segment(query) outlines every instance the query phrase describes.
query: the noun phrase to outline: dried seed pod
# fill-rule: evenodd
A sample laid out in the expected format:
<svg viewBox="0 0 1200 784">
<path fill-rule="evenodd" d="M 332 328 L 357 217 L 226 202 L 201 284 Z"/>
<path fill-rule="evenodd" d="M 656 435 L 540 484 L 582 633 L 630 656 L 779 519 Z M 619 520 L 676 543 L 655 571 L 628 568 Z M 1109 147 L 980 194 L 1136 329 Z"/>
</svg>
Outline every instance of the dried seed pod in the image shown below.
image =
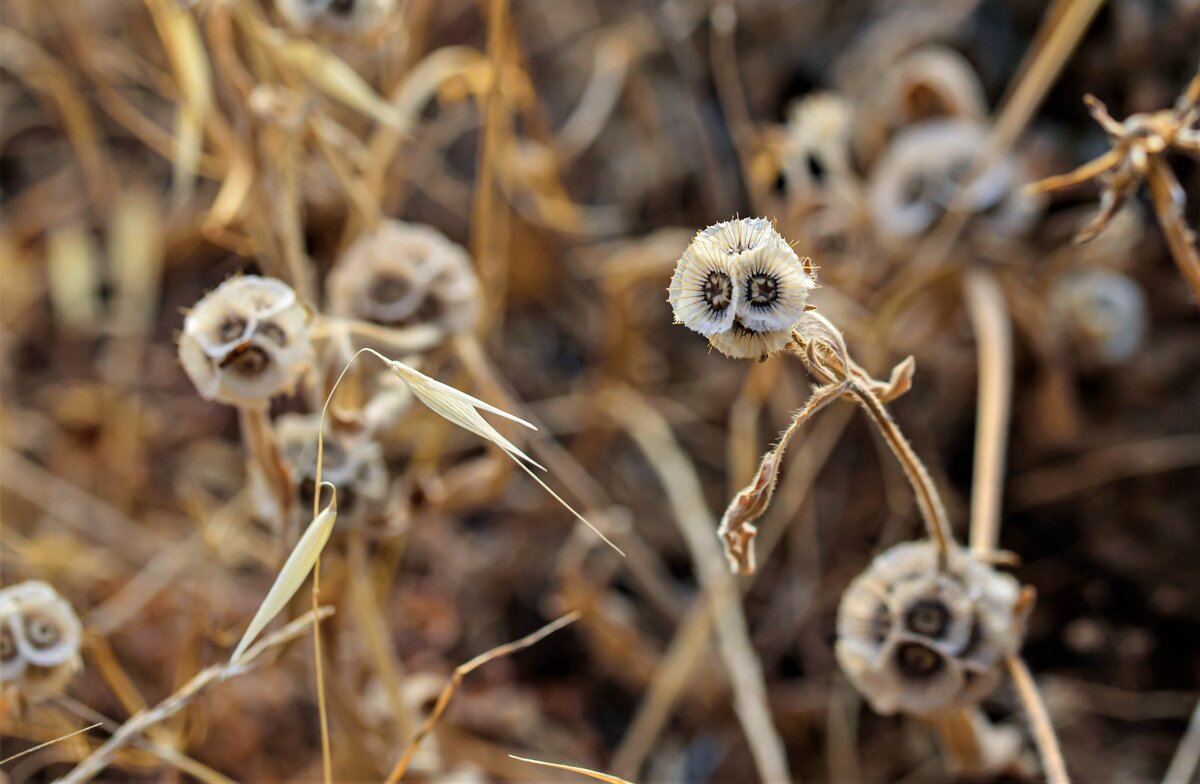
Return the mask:
<svg viewBox="0 0 1200 784">
<path fill-rule="evenodd" d="M 817 92 L 805 97 L 795 105 L 788 120 L 783 148 L 783 168 L 786 178 L 789 194 L 801 200 L 811 197 L 823 176 L 842 176 L 850 173 L 850 156 L 849 145 L 852 111 L 847 101 L 835 93 Z"/>
<path fill-rule="evenodd" d="M 958 118 L 979 122 L 986 120 L 987 110 L 983 86 L 971 65 L 958 53 L 945 47 L 933 45 L 909 53 L 884 71 L 883 77 L 874 84 L 862 102 L 855 123 L 855 148 L 861 160 L 868 162 L 874 161 L 887 144 L 887 140 L 901 128 L 936 118 Z"/>
<path fill-rule="evenodd" d="M 331 315 L 354 318 L 396 327 L 430 324 L 448 333 L 464 332 L 472 327 L 480 310 L 479 284 L 466 250 L 432 227 L 386 219 L 374 231 L 357 239 L 346 251 L 329 276 L 326 286 L 327 306 Z"/>
<path fill-rule="evenodd" d="M 382 512 L 388 489 L 388 478 L 380 445 L 364 435 L 356 435 L 336 430 L 325 437 L 323 450 L 322 481 L 335 484 L 338 494 L 338 524 L 340 528 L 362 526 Z M 305 414 L 284 414 L 275 421 L 274 426 L 283 456 L 290 466 L 295 496 L 292 508 L 300 531 L 309 522 L 316 488 L 317 441 L 320 416 Z M 270 500 L 270 494 L 260 493 L 265 509 Z"/>
<path fill-rule="evenodd" d="M 3 680 L 24 698 L 35 702 L 60 692 L 81 664 L 79 653 L 82 636 L 82 626 L 71 605 L 49 585 L 39 581 L 27 581 L 0 590 L 0 651 L 3 655 Z"/>
<path fill-rule="evenodd" d="M 248 408 L 264 408 L 272 396 L 291 390 L 311 363 L 311 347 L 307 330 L 309 314 L 288 285 L 277 279 L 247 275 L 230 279 L 201 299 L 187 315 L 179 342 L 179 356 L 185 370 L 203 398 Z"/>
<path fill-rule="evenodd" d="M 1130 359 L 1143 344 L 1148 325 L 1148 311 L 1144 292 L 1134 280 L 1116 271 L 1092 268 L 1074 271 L 1056 282 L 1050 296 L 1050 304 L 1055 317 L 1080 347 L 1085 361 L 1098 365 L 1115 365 Z"/>
<path fill-rule="evenodd" d="M 280 15 L 289 27 L 300 33 L 325 32 L 343 36 L 363 36 L 379 30 L 392 14 L 395 8 L 395 0 L 275 0 Z"/>
<path fill-rule="evenodd" d="M 698 233 L 678 261 L 669 290 L 669 299 L 677 321 L 709 338 L 715 348 L 729 356 L 743 358 L 768 356 L 787 344 L 791 326 L 803 315 L 809 291 L 816 285 L 810 268 L 764 218 L 734 220 L 716 224 Z"/>
<path fill-rule="evenodd" d="M 1031 601 L 1013 577 L 1000 573 L 962 548 L 952 547 L 943 570 L 939 569 L 937 545 L 930 541 L 902 543 L 884 552 L 848 587 L 841 600 L 838 615 L 836 656 L 844 672 L 877 712 L 885 715 L 899 712 L 927 715 L 949 707 L 975 704 L 993 691 L 1001 679 L 1004 659 L 1019 649 Z"/>
</svg>

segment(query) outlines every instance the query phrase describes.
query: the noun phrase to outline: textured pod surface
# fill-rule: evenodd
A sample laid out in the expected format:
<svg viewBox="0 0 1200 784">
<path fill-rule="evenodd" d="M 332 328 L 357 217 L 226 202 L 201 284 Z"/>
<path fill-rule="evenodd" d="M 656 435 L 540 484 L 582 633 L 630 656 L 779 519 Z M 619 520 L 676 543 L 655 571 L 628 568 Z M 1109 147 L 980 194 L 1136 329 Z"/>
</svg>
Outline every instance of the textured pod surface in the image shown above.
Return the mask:
<svg viewBox="0 0 1200 784">
<path fill-rule="evenodd" d="M 878 713 L 928 714 L 951 706 L 975 704 L 996 688 L 1001 678 L 1004 658 L 1020 649 L 1028 607 L 1016 578 L 999 572 L 958 547 L 952 550 L 943 571 L 938 569 L 936 544 L 926 541 L 900 544 L 882 553 L 846 590 L 839 605 L 836 653 L 841 668 Z"/>
<path fill-rule="evenodd" d="M 311 362 L 311 346 L 307 330 L 309 314 L 288 285 L 277 279 L 248 275 L 230 279 L 201 299 L 187 315 L 179 342 L 179 356 L 185 370 L 203 398 L 251 408 L 265 406 L 272 396 L 292 390 Z"/>
<path fill-rule="evenodd" d="M 369 438 L 337 432 L 327 435 L 324 441 L 321 480 L 337 486 L 339 523 L 342 527 L 363 525 L 381 512 L 387 493 L 388 479 L 380 445 Z M 310 520 L 316 486 L 317 447 L 319 420 L 318 415 L 284 414 L 274 424 L 283 455 L 291 467 L 295 496 L 292 508 L 302 529 Z"/>
<path fill-rule="evenodd" d="M 354 318 L 394 327 L 402 327 L 429 324 L 451 334 L 471 329 L 479 314 L 481 297 L 478 281 L 466 250 L 432 227 L 387 219 L 374 231 L 359 238 L 347 249 L 329 277 L 326 285 L 327 305 L 331 315 Z"/>
<path fill-rule="evenodd" d="M 924 233 L 960 193 L 961 182 L 969 173 L 976 157 L 985 144 L 988 132 L 985 125 L 971 119 L 933 119 L 908 127 L 898 133 L 872 171 L 868 195 L 871 212 L 878 229 L 885 236 L 909 237 Z M 1011 234 L 1023 230 L 1037 213 L 1038 200 L 1021 192 L 1021 176 L 1015 160 L 1006 155 L 972 181 L 961 196 L 966 207 L 976 213 L 987 212 L 989 221 L 996 230 Z"/>
<path fill-rule="evenodd" d="M 774 353 L 787 344 L 791 328 L 803 314 L 809 292 L 816 284 L 811 271 L 766 218 L 746 218 L 718 223 L 699 232 L 679 259 L 668 292 L 676 321 L 709 338 L 713 346 L 726 355 L 737 358 L 756 358 Z"/>
<path fill-rule="evenodd" d="M 6 690 L 11 688 L 28 700 L 37 701 L 60 692 L 81 664 L 79 653 L 82 637 L 82 626 L 72 606 L 48 584 L 40 581 L 27 581 L 0 590 L 0 677 L 5 683 Z"/>
</svg>

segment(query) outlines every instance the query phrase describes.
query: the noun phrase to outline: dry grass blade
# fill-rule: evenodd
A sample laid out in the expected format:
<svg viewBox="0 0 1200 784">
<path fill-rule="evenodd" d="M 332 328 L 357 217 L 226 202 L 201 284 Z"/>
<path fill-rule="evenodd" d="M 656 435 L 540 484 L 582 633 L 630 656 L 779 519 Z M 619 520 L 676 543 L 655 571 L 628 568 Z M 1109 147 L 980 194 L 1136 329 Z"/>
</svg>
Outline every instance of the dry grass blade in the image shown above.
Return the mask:
<svg viewBox="0 0 1200 784">
<path fill-rule="evenodd" d="M 81 784 L 100 774 L 112 761 L 118 750 L 135 739 L 149 728 L 173 716 L 192 702 L 209 688 L 229 678 L 248 672 L 257 658 L 267 650 L 287 643 L 301 636 L 316 622 L 333 614 L 333 609 L 326 607 L 315 613 L 309 613 L 293 621 L 253 646 L 238 660 L 204 669 L 173 694 L 153 708 L 136 714 L 119 727 L 108 740 L 59 781 L 63 784 Z"/>
<path fill-rule="evenodd" d="M 1020 656 L 1010 656 L 1007 660 L 1008 668 L 1024 707 L 1042 763 L 1044 773 L 1049 784 L 1069 784 L 1069 778 L 1061 750 L 1047 711 L 1030 671 Z"/>
<path fill-rule="evenodd" d="M 1196 298 L 1200 301 L 1200 253 L 1197 249 L 1195 232 L 1187 225 L 1184 212 L 1185 194 L 1176 176 L 1161 157 L 1155 156 L 1150 161 L 1147 181 L 1157 217 L 1167 239 L 1169 248 L 1180 270 L 1190 285 Z"/>
<path fill-rule="evenodd" d="M 279 574 L 246 630 L 230 659 L 231 664 L 237 664 L 243 659 L 249 647 L 270 621 L 283 610 L 313 569 L 332 531 L 337 516 L 336 489 L 332 484 L 322 483 L 320 487 L 328 487 L 334 492 L 330 503 L 310 524 L 285 562 Z"/>
<path fill-rule="evenodd" d="M 0 760 L 0 765 L 2 765 L 60 742 L 80 734 L 84 733 L 101 726 L 100 721 L 89 726 L 84 727 L 72 732 L 34 746 Z"/>
<path fill-rule="evenodd" d="M 752 481 L 734 496 L 722 517 L 717 532 L 724 543 L 725 551 L 731 570 L 740 574 L 752 574 L 756 568 L 754 541 L 758 529 L 752 524 L 767 510 L 773 496 L 783 455 L 792 437 L 806 421 L 847 391 L 845 384 L 832 384 L 816 388 L 802 408 L 796 411 L 789 425 L 773 448 L 763 455 L 758 469 Z"/>
<path fill-rule="evenodd" d="M 999 538 L 1001 504 L 1012 395 L 1012 336 L 1007 307 L 999 282 L 990 272 L 978 269 L 968 271 L 964 279 L 964 290 L 968 311 L 976 336 L 979 371 L 977 401 L 977 422 L 970 513 L 970 543 L 974 552 L 986 554 L 996 550 Z"/>
<path fill-rule="evenodd" d="M 1189 724 L 1173 756 L 1163 780 L 1163 784 L 1187 784 L 1193 780 L 1197 769 L 1200 764 L 1200 701 L 1198 701 L 1190 719 Z"/>
<path fill-rule="evenodd" d="M 541 766 L 573 772 L 609 784 L 633 784 L 624 779 L 608 774 L 581 767 L 565 764 L 548 762 L 514 755 L 508 755 L 513 759 Z"/>
<path fill-rule="evenodd" d="M 443 689 L 431 712 L 387 777 L 387 784 L 395 784 L 404 776 L 420 744 L 432 731 L 443 714 L 457 689 L 465 677 L 479 667 L 495 659 L 516 653 L 537 643 L 549 635 L 574 622 L 580 617 L 578 613 L 572 612 L 554 621 L 535 632 L 520 639 L 494 648 L 457 667 L 450 680 Z"/>
<path fill-rule="evenodd" d="M 193 17 L 186 5 L 168 0 L 146 0 L 148 7 L 181 90 L 183 99 L 178 108 L 176 122 L 176 142 L 173 159 L 174 200 L 177 206 L 185 202 L 192 192 L 202 152 L 204 125 L 212 104 L 212 86 L 207 51 Z"/>
</svg>

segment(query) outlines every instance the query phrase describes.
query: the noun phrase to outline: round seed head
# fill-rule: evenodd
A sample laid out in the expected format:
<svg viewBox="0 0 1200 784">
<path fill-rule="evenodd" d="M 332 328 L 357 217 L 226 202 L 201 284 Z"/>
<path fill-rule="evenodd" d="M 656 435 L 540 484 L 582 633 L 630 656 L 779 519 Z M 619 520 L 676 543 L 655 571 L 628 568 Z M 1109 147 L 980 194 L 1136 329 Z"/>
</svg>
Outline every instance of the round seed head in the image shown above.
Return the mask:
<svg viewBox="0 0 1200 784">
<path fill-rule="evenodd" d="M 1115 365 L 1130 359 L 1142 345 L 1147 329 L 1148 318 L 1145 294 L 1135 281 L 1116 271 L 1091 268 L 1070 273 L 1055 284 L 1051 294 L 1051 307 L 1057 319 L 1082 349 L 1085 360 L 1100 365 Z"/>
<path fill-rule="evenodd" d="M 326 283 L 327 305 L 331 315 L 354 318 L 394 327 L 402 327 L 429 324 L 447 333 L 464 332 L 472 327 L 479 313 L 481 296 L 478 281 L 466 250 L 432 227 L 387 219 L 374 231 L 359 238 L 349 247 L 331 273 Z"/>
<path fill-rule="evenodd" d="M 392 14 L 395 7 L 395 0 L 276 0 L 277 9 L 288 26 L 299 33 L 324 32 L 345 36 L 362 36 L 379 30 Z"/>
<path fill-rule="evenodd" d="M 0 594 L 0 614 L 6 634 L 18 657 L 29 665 L 49 669 L 61 666 L 71 666 L 77 661 L 82 635 L 82 626 L 71 605 L 49 585 L 39 581 L 28 581 L 4 589 Z"/>
<path fill-rule="evenodd" d="M 936 544 L 925 541 L 901 544 L 881 554 L 846 590 L 839 605 L 836 656 L 851 681 L 878 713 L 928 714 L 945 708 L 978 703 L 999 684 L 1005 658 L 1019 649 L 1029 608 L 1015 579 L 981 562 L 964 549 L 953 548 L 944 571 L 938 569 Z"/>
<path fill-rule="evenodd" d="M 201 299 L 186 317 L 179 341 L 179 356 L 185 370 L 203 398 L 244 407 L 266 406 L 272 396 L 291 390 L 310 364 L 311 346 L 307 331 L 309 314 L 290 287 L 277 279 L 248 275 L 230 279 Z"/>
<path fill-rule="evenodd" d="M 332 482 L 338 489 L 338 527 L 360 527 L 382 512 L 388 489 L 388 478 L 380 444 L 366 437 L 335 431 L 326 435 L 323 451 L 322 482 Z M 302 527 L 310 520 L 316 486 L 317 440 L 320 417 L 314 414 L 283 414 L 275 421 L 275 428 L 282 452 L 291 469 L 295 495 L 292 507 L 298 517 L 296 522 Z"/>
<path fill-rule="evenodd" d="M 786 346 L 791 327 L 803 313 L 809 290 L 816 284 L 806 266 L 765 218 L 751 218 L 718 223 L 698 233 L 678 262 L 669 289 L 669 299 L 678 322 L 711 339 L 713 346 L 730 356 L 764 356 Z"/>
<path fill-rule="evenodd" d="M 787 123 L 783 154 L 783 166 L 789 191 L 804 195 L 813 188 L 825 173 L 847 173 L 850 168 L 849 142 L 853 116 L 852 108 L 846 100 L 835 93 L 817 92 L 806 96 L 795 105 Z"/>
<path fill-rule="evenodd" d="M 968 176 L 976 157 L 985 144 L 986 130 L 980 123 L 961 119 L 936 119 L 909 127 L 897 134 L 872 172 L 869 185 L 869 203 L 876 226 L 883 234 L 904 237 L 919 235 L 927 229 L 958 194 L 963 179 Z M 1012 157 L 1005 157 L 971 182 L 963 198 L 968 208 L 977 213 L 997 208 L 1009 195 L 1019 191 L 1015 165 Z"/>
</svg>

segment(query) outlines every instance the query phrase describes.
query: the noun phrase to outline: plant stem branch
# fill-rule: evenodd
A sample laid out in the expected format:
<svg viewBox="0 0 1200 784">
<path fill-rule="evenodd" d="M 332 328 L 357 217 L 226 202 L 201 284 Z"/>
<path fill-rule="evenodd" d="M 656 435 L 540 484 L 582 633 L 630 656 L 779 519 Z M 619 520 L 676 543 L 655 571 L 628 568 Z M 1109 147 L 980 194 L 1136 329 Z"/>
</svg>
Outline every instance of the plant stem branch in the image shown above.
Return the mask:
<svg viewBox="0 0 1200 784">
<path fill-rule="evenodd" d="M 1032 676 L 1025 662 L 1017 654 L 1007 657 L 1007 665 L 1030 722 L 1034 739 L 1048 784 L 1069 784 L 1069 778 L 1061 750 L 1046 708 Z"/>
</svg>

